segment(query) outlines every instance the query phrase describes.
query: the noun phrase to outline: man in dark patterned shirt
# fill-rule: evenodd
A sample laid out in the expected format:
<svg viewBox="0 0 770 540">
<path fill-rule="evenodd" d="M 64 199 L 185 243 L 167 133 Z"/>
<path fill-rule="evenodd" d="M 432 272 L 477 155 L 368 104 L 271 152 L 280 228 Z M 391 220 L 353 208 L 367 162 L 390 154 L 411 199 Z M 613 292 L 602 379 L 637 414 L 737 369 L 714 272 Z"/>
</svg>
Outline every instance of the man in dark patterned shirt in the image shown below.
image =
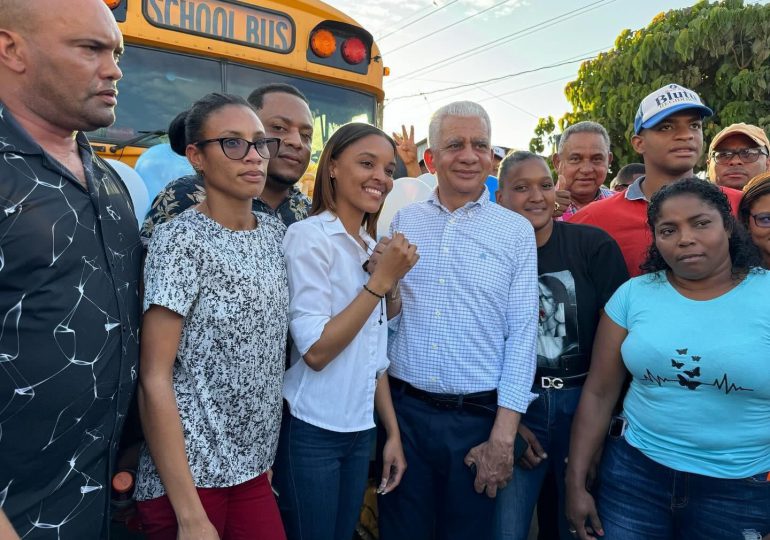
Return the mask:
<svg viewBox="0 0 770 540">
<path fill-rule="evenodd" d="M 96 540 L 106 537 L 111 475 L 118 441 L 137 375 L 141 245 L 128 192 L 119 177 L 92 150 L 83 132 L 113 124 L 117 81 L 123 76 L 116 63 L 123 49 L 122 36 L 109 9 L 99 0 L 3 0 L 0 12 L 0 272 L 0 524 L 4 513 L 18 534 L 26 539 Z M 6 529 L 0 535 L 4 540 L 17 537 Z"/>
<path fill-rule="evenodd" d="M 287 84 L 275 83 L 262 86 L 254 90 L 248 98 L 264 126 L 267 137 L 277 137 L 281 139 L 278 155 L 269 159 L 265 189 L 261 196 L 253 201 L 253 210 L 276 216 L 287 226 L 307 217 L 312 202 L 295 186 L 309 165 L 313 132 L 313 120 L 306 97 L 296 88 Z M 201 202 L 206 198 L 202 179 L 194 174 L 172 181 L 156 196 L 142 228 L 141 235 L 146 243 L 151 236 L 154 226 L 169 220 L 188 208 Z"/>
</svg>

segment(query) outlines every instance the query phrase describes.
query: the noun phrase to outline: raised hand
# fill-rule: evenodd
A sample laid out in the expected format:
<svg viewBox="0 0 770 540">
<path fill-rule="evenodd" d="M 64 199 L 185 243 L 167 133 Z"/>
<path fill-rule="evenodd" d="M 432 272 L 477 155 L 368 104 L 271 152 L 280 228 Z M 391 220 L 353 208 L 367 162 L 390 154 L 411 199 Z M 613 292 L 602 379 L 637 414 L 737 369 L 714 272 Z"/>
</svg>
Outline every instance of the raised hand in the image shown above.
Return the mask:
<svg viewBox="0 0 770 540">
<path fill-rule="evenodd" d="M 414 140 L 414 125 L 410 126 L 409 134 L 407 134 L 406 126 L 402 125 L 402 134 L 392 133 L 393 138 L 396 143 L 396 150 L 400 158 L 404 163 L 407 170 L 407 174 L 411 177 L 415 177 L 419 176 L 421 172 L 419 167 L 418 150 Z"/>
</svg>

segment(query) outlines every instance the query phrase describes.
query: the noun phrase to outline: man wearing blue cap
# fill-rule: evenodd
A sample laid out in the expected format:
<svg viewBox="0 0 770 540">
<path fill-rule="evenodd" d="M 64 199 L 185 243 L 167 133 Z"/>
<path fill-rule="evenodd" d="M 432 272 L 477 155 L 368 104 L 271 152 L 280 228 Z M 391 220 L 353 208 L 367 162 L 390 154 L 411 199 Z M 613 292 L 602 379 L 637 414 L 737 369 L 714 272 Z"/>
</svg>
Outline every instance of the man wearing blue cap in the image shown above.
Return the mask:
<svg viewBox="0 0 770 540">
<path fill-rule="evenodd" d="M 713 111 L 704 105 L 697 93 L 676 84 L 669 84 L 653 92 L 643 99 L 638 108 L 634 123 L 634 134 L 631 140 L 634 149 L 643 157 L 646 173 L 631 184 L 624 194 L 596 202 L 574 215 L 570 222 L 583 223 L 600 227 L 610 234 L 620 246 L 628 268 L 631 277 L 641 274 L 640 268 L 652 239 L 646 221 L 647 203 L 655 192 L 678 179 L 693 176 L 693 169 L 703 151 L 703 137 L 702 126 L 703 118 L 713 115 Z M 733 210 L 737 210 L 741 195 L 739 191 L 727 188 L 722 188 L 730 200 Z"/>
</svg>

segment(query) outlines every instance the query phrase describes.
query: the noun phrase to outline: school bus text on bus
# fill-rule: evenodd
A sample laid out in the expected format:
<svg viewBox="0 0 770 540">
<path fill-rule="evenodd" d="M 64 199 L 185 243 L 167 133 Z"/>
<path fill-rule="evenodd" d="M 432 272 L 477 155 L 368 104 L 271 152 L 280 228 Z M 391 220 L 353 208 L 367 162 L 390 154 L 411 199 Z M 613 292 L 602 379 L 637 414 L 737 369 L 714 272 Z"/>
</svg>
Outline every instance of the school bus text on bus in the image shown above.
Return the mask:
<svg viewBox="0 0 770 540">
<path fill-rule="evenodd" d="M 288 53 L 293 50 L 295 42 L 295 28 L 292 19 L 283 13 L 238 3 L 228 2 L 221 0 L 143 0 L 143 12 L 146 19 L 154 26 L 206 36 L 281 53 Z"/>
</svg>

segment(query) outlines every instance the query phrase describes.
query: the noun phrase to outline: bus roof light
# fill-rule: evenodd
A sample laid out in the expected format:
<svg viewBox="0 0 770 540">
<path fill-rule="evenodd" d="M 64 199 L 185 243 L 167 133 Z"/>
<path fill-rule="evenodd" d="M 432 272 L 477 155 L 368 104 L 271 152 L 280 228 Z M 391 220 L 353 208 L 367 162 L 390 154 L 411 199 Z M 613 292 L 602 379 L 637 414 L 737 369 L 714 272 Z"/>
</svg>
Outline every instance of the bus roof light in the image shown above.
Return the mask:
<svg viewBox="0 0 770 540">
<path fill-rule="evenodd" d="M 343 42 L 341 50 L 343 59 L 350 64 L 355 65 L 359 64 L 367 57 L 367 48 L 363 41 L 357 37 L 349 37 Z"/>
<path fill-rule="evenodd" d="M 104 2 L 110 9 L 114 9 L 118 7 L 121 3 L 122 0 L 104 0 Z"/>
<path fill-rule="evenodd" d="M 310 44 L 312 50 L 318 57 L 327 58 L 334 54 L 337 46 L 335 37 L 333 33 L 326 29 L 318 29 L 311 35 Z"/>
</svg>

